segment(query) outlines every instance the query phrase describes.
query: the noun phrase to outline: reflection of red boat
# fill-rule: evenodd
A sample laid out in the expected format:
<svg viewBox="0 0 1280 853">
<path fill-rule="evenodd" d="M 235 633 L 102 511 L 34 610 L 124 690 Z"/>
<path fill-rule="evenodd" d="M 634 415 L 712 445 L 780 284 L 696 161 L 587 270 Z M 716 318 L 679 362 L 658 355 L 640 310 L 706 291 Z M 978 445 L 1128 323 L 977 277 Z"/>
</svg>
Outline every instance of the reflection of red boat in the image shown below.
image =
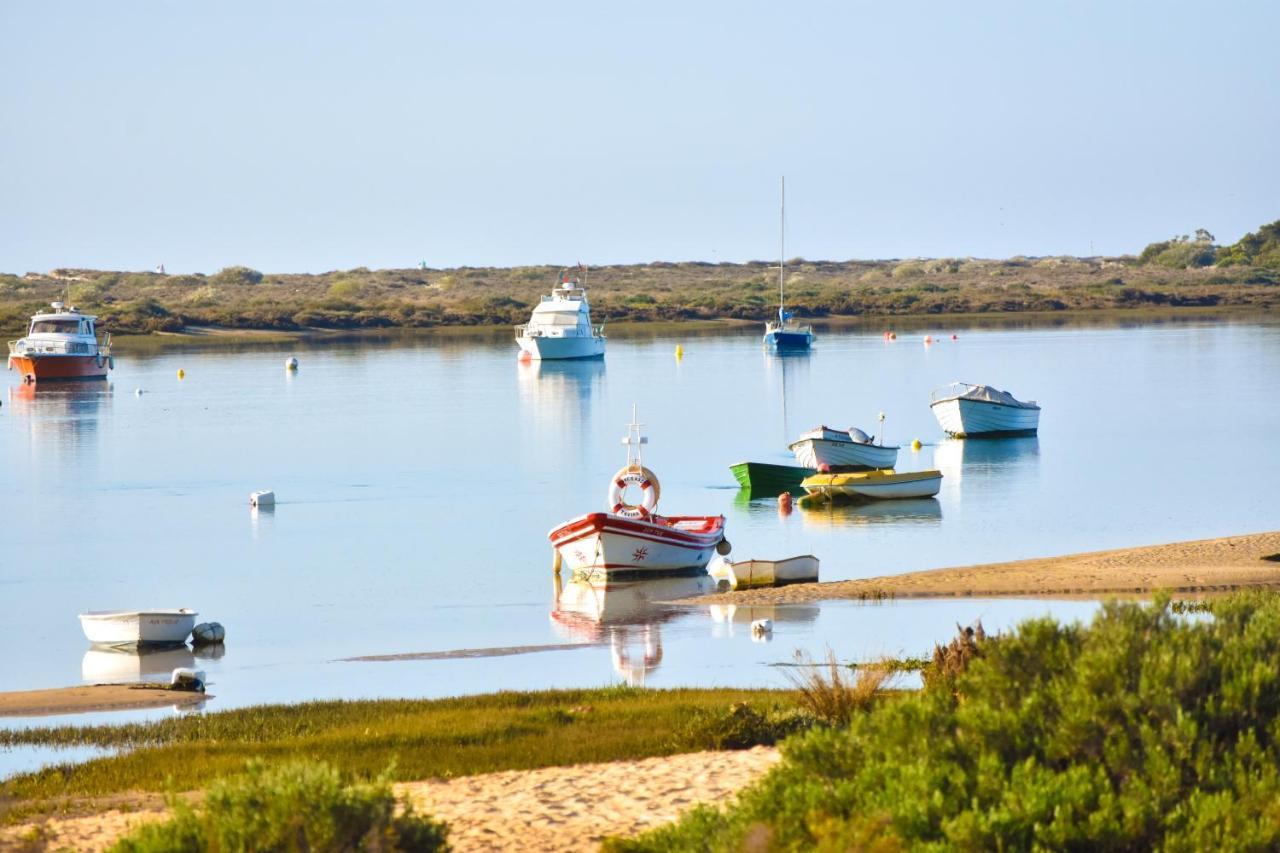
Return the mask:
<svg viewBox="0 0 1280 853">
<path fill-rule="evenodd" d="M 53 312 L 35 314 L 32 318 L 27 336 L 19 340 L 9 342 L 8 368 L 19 370 L 26 382 L 53 380 L 103 379 L 114 365 L 110 354 L 110 336 L 100 344 L 96 335 L 96 317 L 80 313 L 73 307 L 64 307 L 62 302 L 53 302 Z"/>
<path fill-rule="evenodd" d="M 628 436 L 623 442 L 628 446 L 628 464 L 613 477 L 608 503 L 610 512 L 586 514 L 565 523 L 548 533 L 560 563 L 567 565 L 574 575 L 618 577 L 622 576 L 704 572 L 707 564 L 716 552 L 728 553 L 723 516 L 660 516 L 655 513 L 661 487 L 657 479 L 641 462 L 639 447 L 647 441 L 641 435 L 633 414 Z M 629 486 L 639 487 L 643 496 L 638 504 L 629 504 L 624 497 Z"/>
</svg>

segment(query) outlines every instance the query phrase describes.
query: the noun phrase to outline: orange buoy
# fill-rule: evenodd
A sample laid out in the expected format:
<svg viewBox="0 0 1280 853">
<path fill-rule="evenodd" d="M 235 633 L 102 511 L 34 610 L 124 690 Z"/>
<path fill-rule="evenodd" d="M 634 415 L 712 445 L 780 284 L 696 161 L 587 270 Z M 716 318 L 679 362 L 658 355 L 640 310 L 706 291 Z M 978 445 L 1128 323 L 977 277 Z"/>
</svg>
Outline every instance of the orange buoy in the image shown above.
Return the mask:
<svg viewBox="0 0 1280 853">
<path fill-rule="evenodd" d="M 532 358 L 531 354 L 527 351 L 522 350 L 518 356 L 518 361 L 522 363 L 527 363 L 531 362 Z"/>
<path fill-rule="evenodd" d="M 933 339 L 930 335 L 926 335 L 923 341 L 925 345 L 929 345 L 933 343 Z"/>
</svg>

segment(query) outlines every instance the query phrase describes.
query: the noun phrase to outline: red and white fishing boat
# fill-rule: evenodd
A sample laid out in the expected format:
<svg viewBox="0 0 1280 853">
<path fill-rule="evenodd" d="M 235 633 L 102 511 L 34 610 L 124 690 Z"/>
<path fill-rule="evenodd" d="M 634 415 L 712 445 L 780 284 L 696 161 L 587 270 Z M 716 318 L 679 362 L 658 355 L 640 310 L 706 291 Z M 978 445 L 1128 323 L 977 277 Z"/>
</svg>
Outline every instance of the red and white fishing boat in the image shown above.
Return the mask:
<svg viewBox="0 0 1280 853">
<path fill-rule="evenodd" d="M 97 337 L 96 319 L 60 302 L 53 302 L 51 311 L 32 315 L 27 337 L 9 343 L 8 369 L 17 369 L 28 383 L 49 380 L 105 379 L 112 366 L 109 333 L 100 343 Z"/>
<path fill-rule="evenodd" d="M 730 547 L 724 536 L 724 516 L 661 516 L 656 511 L 661 489 L 656 476 L 641 464 L 641 446 L 647 443 L 633 414 L 628 435 L 623 441 L 628 447 L 627 464 L 611 480 L 606 512 L 590 513 L 566 522 L 550 532 L 549 536 L 557 555 L 557 566 L 567 566 L 575 577 L 627 577 L 702 573 L 715 553 L 728 554 Z M 633 485 L 641 490 L 641 502 L 633 504 L 626 502 L 626 492 Z"/>
</svg>

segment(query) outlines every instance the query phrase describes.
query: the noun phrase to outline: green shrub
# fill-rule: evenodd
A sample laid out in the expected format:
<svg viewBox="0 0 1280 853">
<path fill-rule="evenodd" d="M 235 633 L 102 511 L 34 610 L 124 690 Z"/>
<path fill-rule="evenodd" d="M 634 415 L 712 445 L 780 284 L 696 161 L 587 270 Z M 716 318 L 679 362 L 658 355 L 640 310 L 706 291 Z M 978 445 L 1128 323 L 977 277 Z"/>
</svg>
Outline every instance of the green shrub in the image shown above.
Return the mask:
<svg viewBox="0 0 1280 853">
<path fill-rule="evenodd" d="M 175 815 L 165 822 L 144 825 L 112 846 L 113 853 L 200 853 L 204 851 L 335 851 L 430 851 L 447 849 L 447 827 L 415 813 L 407 806 L 399 816 L 395 812 L 395 801 L 386 775 L 370 783 L 344 785 L 337 770 L 326 764 L 298 762 L 267 769 L 263 764 L 251 761 L 245 775 L 213 783 L 198 808 L 177 797 L 169 803 Z"/>
<path fill-rule="evenodd" d="M 248 267 L 242 266 L 233 266 L 222 269 L 212 277 L 214 283 L 220 285 L 254 285 L 260 283 L 263 279 L 263 273 Z"/>
<path fill-rule="evenodd" d="M 1269 224 L 1261 226 L 1258 231 L 1246 234 L 1236 243 L 1221 250 L 1217 261 L 1219 266 L 1244 265 L 1253 265 L 1275 269 L 1280 269 L 1280 219 Z"/>
<path fill-rule="evenodd" d="M 847 729 L 818 727 L 783 744 L 784 761 L 726 812 L 707 808 L 635 841 L 611 843 L 614 850 L 1009 849 L 1190 850 L 1268 850 L 1280 848 L 1280 598 L 1274 594 L 1241 594 L 1214 602 L 1212 618 L 1187 619 L 1170 613 L 1166 596 L 1149 605 L 1108 602 L 1089 626 L 1036 619 L 978 645 L 949 690 L 928 689 L 853 716 Z"/>
<path fill-rule="evenodd" d="M 813 725 L 814 718 L 793 708 L 770 708 L 763 712 L 744 702 L 736 702 L 723 711 L 701 711 L 695 714 L 686 728 L 675 740 L 684 749 L 692 748 L 713 750 L 746 749 L 761 745 L 771 745 Z"/>
</svg>

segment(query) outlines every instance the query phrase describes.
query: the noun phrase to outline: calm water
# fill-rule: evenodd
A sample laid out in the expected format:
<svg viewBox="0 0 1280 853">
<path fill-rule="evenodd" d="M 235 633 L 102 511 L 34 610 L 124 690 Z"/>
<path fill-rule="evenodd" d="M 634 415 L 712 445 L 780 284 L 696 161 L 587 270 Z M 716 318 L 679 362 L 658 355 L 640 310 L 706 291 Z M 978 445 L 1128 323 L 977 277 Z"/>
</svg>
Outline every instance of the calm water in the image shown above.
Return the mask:
<svg viewBox="0 0 1280 853">
<path fill-rule="evenodd" d="M 698 591 L 692 580 L 600 591 L 570 586 L 555 602 L 546 532 L 564 519 L 603 507 L 608 478 L 625 459 L 619 442 L 634 401 L 650 441 L 644 460 L 662 479 L 664 512 L 725 514 L 735 557 L 818 554 L 825 580 L 1273 529 L 1278 525 L 1280 324 L 1195 321 L 1147 325 L 945 330 L 946 340 L 927 348 L 915 333 L 886 345 L 878 331 L 826 331 L 811 357 L 764 356 L 756 330 L 613 338 L 605 363 L 521 365 L 506 334 L 313 348 L 120 353 L 108 387 L 29 391 L 10 374 L 0 414 L 0 478 L 8 499 L 0 569 L 0 691 L 162 676 L 175 666 L 196 664 L 210 673 L 213 708 L 313 697 L 434 696 L 509 688 L 601 685 L 624 680 L 652 685 L 785 685 L 780 663 L 802 648 L 820 656 L 828 645 L 846 660 L 922 653 L 974 618 L 997 630 L 1034 613 L 1086 619 L 1096 603 L 964 600 L 742 609 L 675 609 L 652 601 Z M 927 442 L 918 454 L 903 448 L 899 470 L 939 467 L 946 474 L 939 499 L 779 514 L 773 501 L 744 501 L 727 468 L 740 459 L 787 461 L 786 442 L 818 423 L 876 431 L 881 410 L 889 440 Z M 229 629 L 223 657 L 195 659 L 186 651 L 139 656 L 89 650 L 75 617 L 81 610 L 191 605 Z M 1044 406 L 1039 437 L 996 442 L 944 441 L 928 407 L 930 389 L 955 379 L 991 383 Z M 384 662 L 342 662 L 343 657 L 520 648 L 526 653 Z M 272 513 L 251 513 L 246 496 L 260 487 L 276 489 L 279 505 Z M 777 623 L 771 643 L 753 642 L 748 621 L 767 615 Z M 281 369 L 291 351 L 302 359 L 296 376 Z"/>
</svg>

